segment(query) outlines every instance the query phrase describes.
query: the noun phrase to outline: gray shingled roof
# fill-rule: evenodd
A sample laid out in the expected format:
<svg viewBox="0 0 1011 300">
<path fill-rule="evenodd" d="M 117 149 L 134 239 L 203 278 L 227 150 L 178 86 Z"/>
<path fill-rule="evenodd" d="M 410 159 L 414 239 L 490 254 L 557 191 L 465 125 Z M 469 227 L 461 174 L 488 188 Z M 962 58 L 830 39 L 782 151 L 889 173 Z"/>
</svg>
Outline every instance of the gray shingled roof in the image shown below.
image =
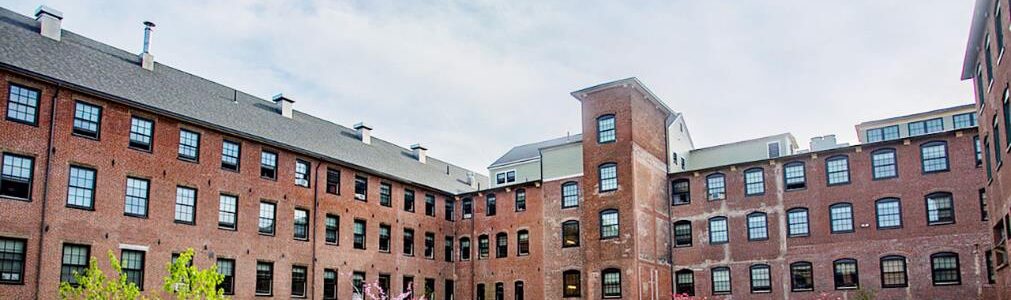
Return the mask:
<svg viewBox="0 0 1011 300">
<path fill-rule="evenodd" d="M 373 137 L 371 145 L 359 142 L 356 131 L 295 110 L 292 120 L 278 114 L 273 103 L 188 73 L 157 63 L 152 72 L 139 67 L 139 56 L 64 30 L 60 42 L 40 36 L 38 22 L 31 18 L 0 7 L 0 67 L 34 75 L 78 89 L 186 121 L 293 151 L 324 158 L 391 178 L 453 194 L 475 191 L 466 182 L 468 170 L 430 157 L 424 165 L 413 158 L 412 151 Z M 487 177 L 477 173 L 476 181 L 487 182 Z"/>
<path fill-rule="evenodd" d="M 510 163 L 534 159 L 540 157 L 540 149 L 580 141 L 582 138 L 581 134 L 577 134 L 568 136 L 535 143 L 527 144 L 514 147 L 488 167 L 491 168 Z"/>
</svg>

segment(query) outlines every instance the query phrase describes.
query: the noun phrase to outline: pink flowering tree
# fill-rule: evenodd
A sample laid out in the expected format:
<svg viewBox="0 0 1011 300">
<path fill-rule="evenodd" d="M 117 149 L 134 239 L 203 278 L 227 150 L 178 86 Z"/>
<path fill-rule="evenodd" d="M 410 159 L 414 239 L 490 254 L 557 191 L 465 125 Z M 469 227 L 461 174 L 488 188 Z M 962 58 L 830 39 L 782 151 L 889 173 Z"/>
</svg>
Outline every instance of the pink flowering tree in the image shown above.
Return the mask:
<svg viewBox="0 0 1011 300">
<path fill-rule="evenodd" d="M 364 283 L 364 295 L 365 299 L 372 300 L 403 300 L 408 299 L 412 296 L 413 292 L 413 286 L 409 286 L 407 291 L 399 295 L 395 296 L 386 295 L 386 291 L 383 290 L 377 282 L 373 282 L 369 283 Z M 412 299 L 419 300 L 427 300 L 423 295 Z"/>
</svg>

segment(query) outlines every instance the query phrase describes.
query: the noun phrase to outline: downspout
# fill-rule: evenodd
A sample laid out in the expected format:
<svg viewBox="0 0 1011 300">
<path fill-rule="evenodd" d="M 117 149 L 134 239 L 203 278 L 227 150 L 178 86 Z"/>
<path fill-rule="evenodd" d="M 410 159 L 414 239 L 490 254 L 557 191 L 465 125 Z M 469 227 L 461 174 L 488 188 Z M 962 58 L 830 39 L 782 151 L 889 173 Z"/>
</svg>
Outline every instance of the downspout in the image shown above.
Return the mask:
<svg viewBox="0 0 1011 300">
<path fill-rule="evenodd" d="M 316 294 L 315 291 L 315 275 L 317 271 L 317 254 L 316 254 L 318 238 L 317 234 L 318 222 L 319 201 L 318 203 L 319 179 L 320 175 L 319 170 L 325 160 L 321 157 L 318 157 L 319 161 L 314 172 L 315 177 L 313 185 L 313 211 L 311 223 L 312 225 L 311 253 L 312 259 L 311 263 L 312 265 L 312 280 L 309 280 L 309 289 L 311 293 L 310 299 L 314 299 Z"/>
<path fill-rule="evenodd" d="M 51 157 L 55 151 L 53 144 L 54 140 L 56 106 L 56 102 L 62 87 L 58 82 L 56 88 L 50 103 L 51 109 L 50 114 L 49 127 L 45 167 L 43 182 L 43 191 L 41 207 L 41 214 L 39 232 L 39 237 L 35 275 L 35 282 L 36 288 L 35 295 L 35 299 L 40 299 L 39 295 L 41 292 L 40 276 L 42 263 L 42 251 L 44 243 L 44 239 L 46 230 L 46 211 L 48 197 L 50 172 L 51 166 Z"/>
</svg>

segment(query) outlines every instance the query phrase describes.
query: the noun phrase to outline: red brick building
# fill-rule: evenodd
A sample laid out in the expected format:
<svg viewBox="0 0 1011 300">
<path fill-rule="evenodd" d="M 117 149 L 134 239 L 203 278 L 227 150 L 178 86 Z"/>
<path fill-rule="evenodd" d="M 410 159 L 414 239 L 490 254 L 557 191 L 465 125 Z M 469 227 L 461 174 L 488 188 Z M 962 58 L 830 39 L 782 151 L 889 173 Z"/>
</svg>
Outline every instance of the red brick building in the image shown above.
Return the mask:
<svg viewBox="0 0 1011 300">
<path fill-rule="evenodd" d="M 130 281 L 155 294 L 174 254 L 193 247 L 196 266 L 218 265 L 226 280 L 221 287 L 237 299 L 264 298 L 353 299 L 365 280 L 398 292 L 411 287 L 436 299 L 668 299 L 673 292 L 748 298 L 814 298 L 824 293 L 852 296 L 856 288 L 870 289 L 887 298 L 990 296 L 986 254 L 991 248 L 985 206 L 987 194 L 975 123 L 958 125 L 966 117 L 945 111 L 866 123 L 867 142 L 854 146 L 812 144 L 810 152 L 800 152 L 789 134 L 696 150 L 682 114 L 671 109 L 634 77 L 572 92 L 581 105 L 583 134 L 515 147 L 489 167 L 490 178 L 426 155 L 424 146 L 401 147 L 372 136 L 372 127 L 361 123 L 349 128 L 294 110 L 294 101 L 280 94 L 268 101 L 158 63 L 146 48 L 139 56 L 61 29 L 62 13 L 42 6 L 34 19 L 0 8 L 0 107 L 6 116 L 0 123 L 0 299 L 52 299 L 61 281 L 68 281 L 95 256 L 107 271 L 107 251 L 122 259 Z M 940 114 L 950 124 L 938 127 L 924 117 Z M 909 126 L 909 131 L 890 131 L 896 121 Z"/>
</svg>

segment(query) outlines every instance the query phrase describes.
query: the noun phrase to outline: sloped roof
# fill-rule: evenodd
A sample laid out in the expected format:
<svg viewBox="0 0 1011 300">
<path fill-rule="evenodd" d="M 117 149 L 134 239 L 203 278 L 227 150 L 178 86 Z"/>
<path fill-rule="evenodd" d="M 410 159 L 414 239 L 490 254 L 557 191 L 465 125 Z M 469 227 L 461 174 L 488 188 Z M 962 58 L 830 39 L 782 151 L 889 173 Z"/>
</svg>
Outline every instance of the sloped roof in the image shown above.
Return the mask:
<svg viewBox="0 0 1011 300">
<path fill-rule="evenodd" d="M 157 62 L 153 71 L 142 69 L 137 55 L 65 30 L 59 42 L 39 35 L 39 23 L 31 18 L 0 7 L 0 67 L 58 82 L 62 85 L 189 122 L 270 145 L 317 157 L 391 178 L 453 194 L 475 191 L 466 181 L 469 170 L 429 157 L 426 164 L 417 161 L 410 150 L 373 137 L 371 144 L 360 143 L 354 130 L 296 110 L 290 120 L 277 113 L 274 103 Z M 477 182 L 487 182 L 487 176 L 476 174 Z"/>
<path fill-rule="evenodd" d="M 572 135 L 553 139 L 514 147 L 490 165 L 489 168 L 493 168 L 499 166 L 507 164 L 535 159 L 540 157 L 540 149 L 571 143 L 582 141 L 582 135 L 579 134 Z"/>
</svg>

